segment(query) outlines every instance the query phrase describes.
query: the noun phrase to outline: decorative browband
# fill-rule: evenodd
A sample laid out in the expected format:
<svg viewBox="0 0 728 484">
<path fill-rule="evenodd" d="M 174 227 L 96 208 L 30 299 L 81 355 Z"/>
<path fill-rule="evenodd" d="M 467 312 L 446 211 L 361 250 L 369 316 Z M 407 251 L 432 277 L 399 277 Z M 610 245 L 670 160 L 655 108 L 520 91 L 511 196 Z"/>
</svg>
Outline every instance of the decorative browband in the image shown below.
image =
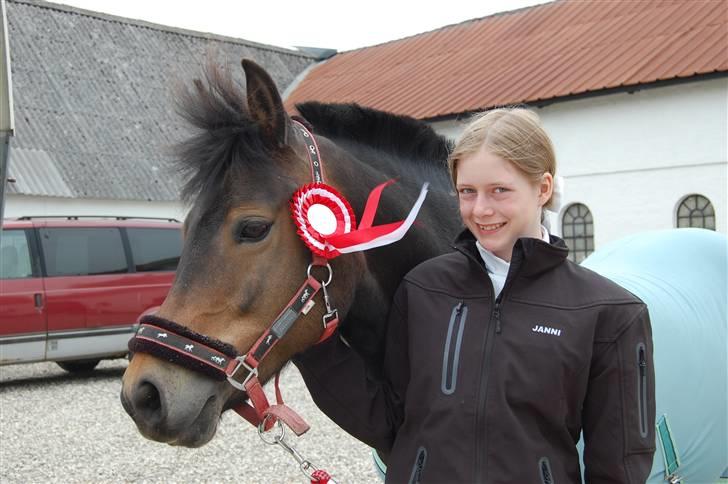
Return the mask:
<svg viewBox="0 0 728 484">
<path fill-rule="evenodd" d="M 138 352 L 151 354 L 171 362 L 202 373 L 216 380 L 226 380 L 226 370 L 239 354 L 232 345 L 210 337 L 200 334 L 172 321 L 151 315 L 142 318 L 136 334 L 129 342 L 128 347 L 132 353 Z"/>
</svg>

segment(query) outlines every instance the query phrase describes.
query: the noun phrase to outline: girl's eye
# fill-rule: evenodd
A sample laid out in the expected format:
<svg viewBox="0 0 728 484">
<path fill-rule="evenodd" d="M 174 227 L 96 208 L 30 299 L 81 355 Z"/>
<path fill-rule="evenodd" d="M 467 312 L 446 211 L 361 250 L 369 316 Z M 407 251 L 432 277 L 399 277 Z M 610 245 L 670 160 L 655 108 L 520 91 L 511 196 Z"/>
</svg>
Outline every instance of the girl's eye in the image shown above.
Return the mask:
<svg viewBox="0 0 728 484">
<path fill-rule="evenodd" d="M 474 193 L 474 190 L 470 188 L 462 188 L 458 190 L 460 194 L 464 195 L 466 194 L 470 194 Z"/>
<path fill-rule="evenodd" d="M 497 187 L 494 189 L 495 193 L 505 193 L 509 191 L 507 188 L 503 187 Z"/>
<path fill-rule="evenodd" d="M 238 224 L 235 234 L 235 238 L 238 243 L 249 243 L 258 242 L 264 239 L 268 234 L 272 225 L 270 222 L 263 220 L 244 220 Z"/>
</svg>

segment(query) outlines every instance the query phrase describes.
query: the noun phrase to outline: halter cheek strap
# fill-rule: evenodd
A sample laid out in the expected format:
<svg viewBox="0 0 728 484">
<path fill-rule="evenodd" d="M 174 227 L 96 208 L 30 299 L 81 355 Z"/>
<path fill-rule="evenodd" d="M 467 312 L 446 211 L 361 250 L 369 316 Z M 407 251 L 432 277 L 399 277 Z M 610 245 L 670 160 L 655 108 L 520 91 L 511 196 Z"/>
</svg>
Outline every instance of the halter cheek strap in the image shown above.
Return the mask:
<svg viewBox="0 0 728 484">
<path fill-rule="evenodd" d="M 302 135 L 307 148 L 307 153 L 311 170 L 312 179 L 316 183 L 323 183 L 324 179 L 323 165 L 322 164 L 319 153 L 319 149 L 315 139 L 308 129 L 300 122 L 295 119 L 292 119 L 293 127 L 299 131 Z"/>
</svg>

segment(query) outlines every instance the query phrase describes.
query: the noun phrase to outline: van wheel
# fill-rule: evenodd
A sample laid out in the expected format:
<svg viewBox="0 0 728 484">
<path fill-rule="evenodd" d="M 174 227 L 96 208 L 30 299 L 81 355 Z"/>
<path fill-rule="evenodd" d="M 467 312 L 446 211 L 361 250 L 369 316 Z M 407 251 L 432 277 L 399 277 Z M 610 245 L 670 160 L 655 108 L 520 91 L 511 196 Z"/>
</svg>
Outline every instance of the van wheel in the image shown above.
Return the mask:
<svg viewBox="0 0 728 484">
<path fill-rule="evenodd" d="M 79 360 L 56 362 L 62 369 L 68 372 L 76 374 L 92 372 L 91 371 L 99 364 L 100 360 L 96 359 L 92 359 L 90 360 Z"/>
</svg>

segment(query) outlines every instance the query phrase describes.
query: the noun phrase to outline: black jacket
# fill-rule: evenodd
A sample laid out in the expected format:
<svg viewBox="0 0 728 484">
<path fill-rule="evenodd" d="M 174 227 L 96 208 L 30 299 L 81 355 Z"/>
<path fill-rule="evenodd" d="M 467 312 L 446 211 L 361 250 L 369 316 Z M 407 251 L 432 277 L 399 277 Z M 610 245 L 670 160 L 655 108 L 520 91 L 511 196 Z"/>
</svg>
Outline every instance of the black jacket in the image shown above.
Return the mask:
<svg viewBox="0 0 728 484">
<path fill-rule="evenodd" d="M 605 278 L 566 259 L 568 252 L 562 240 L 552 236 L 550 244 L 526 237 L 516 242 L 506 284 L 497 300 L 472 234 L 465 230 L 456 243 L 457 251 L 426 261 L 407 274 L 395 296 L 389 322 L 383 380 L 371 378 L 357 354 L 336 337 L 294 358 L 317 405 L 344 430 L 389 455 L 386 482 L 573 483 L 582 480 L 576 446 L 582 428 L 585 436 L 585 476 L 588 483 L 643 483 L 649 475 L 655 449 L 655 411 L 651 329 L 647 308 L 637 297 Z"/>
</svg>

